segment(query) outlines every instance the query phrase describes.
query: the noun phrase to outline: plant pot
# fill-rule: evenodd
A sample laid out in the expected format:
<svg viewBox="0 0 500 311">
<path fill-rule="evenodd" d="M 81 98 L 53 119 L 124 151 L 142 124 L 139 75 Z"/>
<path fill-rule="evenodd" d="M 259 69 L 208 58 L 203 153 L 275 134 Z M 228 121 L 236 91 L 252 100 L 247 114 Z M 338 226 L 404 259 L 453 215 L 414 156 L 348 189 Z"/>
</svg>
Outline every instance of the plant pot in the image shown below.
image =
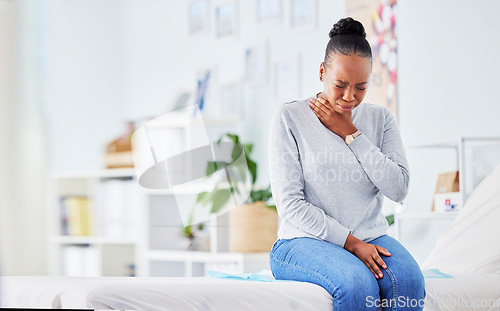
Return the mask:
<svg viewBox="0 0 500 311">
<path fill-rule="evenodd" d="M 249 204 L 238 206 L 233 209 L 229 212 L 229 252 L 241 252 L 245 253 L 258 252 L 269 252 L 273 244 L 277 238 L 278 216 L 277 212 L 267 207 L 264 202 L 260 201 Z"/>
</svg>

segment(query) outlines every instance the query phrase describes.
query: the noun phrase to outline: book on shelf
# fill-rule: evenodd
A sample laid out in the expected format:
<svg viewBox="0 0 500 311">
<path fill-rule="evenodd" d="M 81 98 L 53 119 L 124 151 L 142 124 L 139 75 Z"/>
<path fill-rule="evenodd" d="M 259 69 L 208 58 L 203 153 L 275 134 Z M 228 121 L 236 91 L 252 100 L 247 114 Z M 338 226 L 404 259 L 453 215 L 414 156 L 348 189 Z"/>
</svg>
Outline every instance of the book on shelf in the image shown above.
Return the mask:
<svg viewBox="0 0 500 311">
<path fill-rule="evenodd" d="M 78 236 L 89 236 L 91 233 L 91 222 L 89 200 L 87 197 L 77 196 L 66 196 L 60 198 L 61 218 L 61 232 L 63 235 Z"/>
<path fill-rule="evenodd" d="M 105 237 L 132 238 L 138 236 L 139 232 L 140 207 L 139 200 L 139 190 L 138 186 L 134 180 L 116 180 L 112 179 L 99 184 L 96 194 L 96 205 L 98 220 L 98 234 Z"/>
</svg>

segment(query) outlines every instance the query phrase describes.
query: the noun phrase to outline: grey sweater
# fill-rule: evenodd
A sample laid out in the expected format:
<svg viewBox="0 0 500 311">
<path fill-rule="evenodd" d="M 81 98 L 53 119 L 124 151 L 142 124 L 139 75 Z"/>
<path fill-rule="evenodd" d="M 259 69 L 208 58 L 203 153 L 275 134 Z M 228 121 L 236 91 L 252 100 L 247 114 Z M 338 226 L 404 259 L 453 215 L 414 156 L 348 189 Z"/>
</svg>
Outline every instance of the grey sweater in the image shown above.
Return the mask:
<svg viewBox="0 0 500 311">
<path fill-rule="evenodd" d="M 402 201 L 407 196 L 409 180 L 409 171 L 404 149 L 398 127 L 390 111 L 385 107 L 364 102 L 352 111 L 353 123 L 363 133 L 347 146 L 342 138 L 325 127 L 310 108 L 307 99 L 283 104 L 275 111 L 270 129 L 269 140 L 269 156 L 271 189 L 280 219 L 278 238 L 310 237 L 327 241 L 343 247 L 349 233 L 362 240 L 368 242 L 386 233 L 389 225 L 381 212 L 384 196 L 396 202 Z"/>
</svg>

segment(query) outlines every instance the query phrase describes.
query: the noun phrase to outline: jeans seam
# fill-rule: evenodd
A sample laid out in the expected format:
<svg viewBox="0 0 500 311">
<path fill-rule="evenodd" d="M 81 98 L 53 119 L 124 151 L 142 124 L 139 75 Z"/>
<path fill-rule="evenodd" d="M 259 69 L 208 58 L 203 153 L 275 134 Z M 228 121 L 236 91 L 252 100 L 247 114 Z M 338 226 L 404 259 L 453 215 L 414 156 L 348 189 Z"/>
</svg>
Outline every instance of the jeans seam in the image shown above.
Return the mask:
<svg viewBox="0 0 500 311">
<path fill-rule="evenodd" d="M 386 271 L 387 273 L 390 277 L 392 282 L 393 292 L 393 299 L 397 299 L 397 288 L 396 279 L 393 273 L 390 269 L 391 268 L 387 268 Z M 393 311 L 397 311 L 396 302 L 392 309 Z"/>
<path fill-rule="evenodd" d="M 313 269 L 307 269 L 304 267 L 299 265 L 293 264 L 291 264 L 282 260 L 278 259 L 271 253 L 271 257 L 277 262 L 284 265 L 291 266 L 295 268 L 299 268 L 299 270 L 306 273 L 312 271 L 315 275 L 321 277 L 333 290 L 333 283 L 328 280 L 324 275 L 317 271 Z M 332 296 L 333 300 L 337 298 L 339 293 L 336 294 L 338 295 Z M 339 307 L 341 307 L 341 302 L 342 301 L 338 300 Z M 340 289 L 337 289 L 338 292 L 340 292 Z"/>
</svg>

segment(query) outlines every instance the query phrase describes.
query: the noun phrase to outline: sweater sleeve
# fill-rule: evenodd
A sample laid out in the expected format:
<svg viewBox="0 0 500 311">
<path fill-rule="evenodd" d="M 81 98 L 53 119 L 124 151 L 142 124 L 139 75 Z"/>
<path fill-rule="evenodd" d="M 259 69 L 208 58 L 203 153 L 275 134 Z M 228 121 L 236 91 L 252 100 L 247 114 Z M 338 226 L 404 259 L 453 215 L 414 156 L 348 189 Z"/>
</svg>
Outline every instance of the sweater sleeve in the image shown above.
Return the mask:
<svg viewBox="0 0 500 311">
<path fill-rule="evenodd" d="M 336 220 L 324 212 L 324 210 L 306 201 L 304 195 L 304 177 L 301 162 L 300 152 L 295 137 L 297 133 L 293 133 L 293 121 L 286 107 L 283 104 L 275 113 L 271 125 L 269 137 L 269 159 L 270 179 L 272 192 L 279 216 L 304 231 L 323 240 L 330 242 L 343 247 L 348 235 L 351 231 L 342 225 Z"/>
<path fill-rule="evenodd" d="M 398 127 L 394 118 L 389 110 L 385 108 L 385 114 L 381 148 L 376 147 L 363 133 L 354 140 L 348 146 L 354 154 L 371 181 L 386 197 L 396 202 L 400 202 L 407 196 L 409 183 L 409 170 L 402 141 Z"/>
</svg>

